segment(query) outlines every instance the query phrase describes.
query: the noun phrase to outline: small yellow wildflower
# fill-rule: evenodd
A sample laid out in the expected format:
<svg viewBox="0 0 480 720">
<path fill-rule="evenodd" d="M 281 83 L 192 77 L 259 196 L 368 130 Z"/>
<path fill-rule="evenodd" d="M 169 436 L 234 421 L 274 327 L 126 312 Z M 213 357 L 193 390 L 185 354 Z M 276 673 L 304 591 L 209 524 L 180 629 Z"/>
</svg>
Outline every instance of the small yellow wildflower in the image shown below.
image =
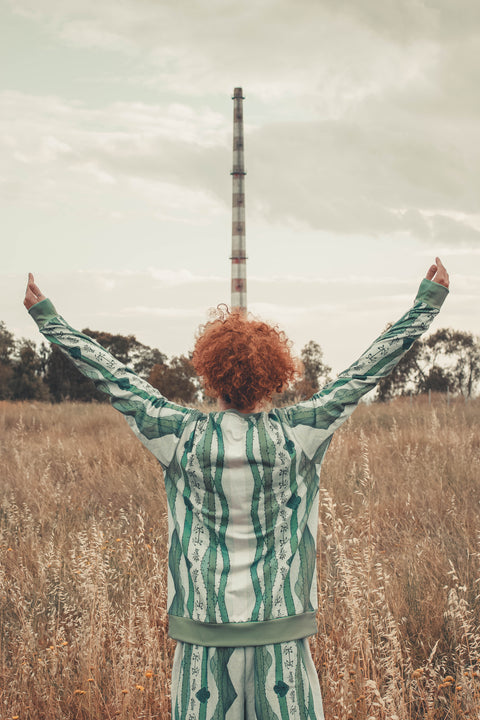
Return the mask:
<svg viewBox="0 0 480 720">
<path fill-rule="evenodd" d="M 86 691 L 81 689 L 77 689 L 74 691 L 74 695 L 82 695 L 86 693 Z"/>
<path fill-rule="evenodd" d="M 140 685 L 141 684 L 136 684 L 136 689 L 142 692 L 144 691 L 144 686 Z"/>
<path fill-rule="evenodd" d="M 154 677 L 153 676 L 154 673 L 151 671 L 146 671 L 145 673 L 145 677 L 148 678 Z"/>
<path fill-rule="evenodd" d="M 462 689 L 462 685 L 457 685 L 455 689 L 457 691 L 461 691 Z"/>
<path fill-rule="evenodd" d="M 95 682 L 94 678 L 87 678 L 87 682 L 90 683 L 91 683 Z"/>
<path fill-rule="evenodd" d="M 452 683 L 454 682 L 454 678 L 450 675 L 449 675 L 445 677 L 444 682 Z"/>
<path fill-rule="evenodd" d="M 121 693 L 125 695 L 128 694 L 128 689 L 122 689 Z"/>
</svg>

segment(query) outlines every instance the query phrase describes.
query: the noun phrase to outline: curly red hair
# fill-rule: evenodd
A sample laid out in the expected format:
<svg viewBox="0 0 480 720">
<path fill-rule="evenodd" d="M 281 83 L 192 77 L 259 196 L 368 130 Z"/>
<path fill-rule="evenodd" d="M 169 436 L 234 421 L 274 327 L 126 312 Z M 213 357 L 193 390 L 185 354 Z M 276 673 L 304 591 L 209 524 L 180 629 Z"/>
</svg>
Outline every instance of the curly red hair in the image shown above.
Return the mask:
<svg viewBox="0 0 480 720">
<path fill-rule="evenodd" d="M 261 403 L 271 400 L 272 394 L 281 392 L 299 374 L 299 363 L 290 352 L 291 344 L 283 332 L 277 328 L 257 319 L 250 318 L 240 311 L 230 311 L 225 307 L 219 306 L 214 313 L 213 318 L 199 329 L 193 353 L 192 361 L 197 374 L 202 378 L 207 395 L 216 398 L 221 398 L 228 404 L 241 411 L 250 412 Z"/>
</svg>

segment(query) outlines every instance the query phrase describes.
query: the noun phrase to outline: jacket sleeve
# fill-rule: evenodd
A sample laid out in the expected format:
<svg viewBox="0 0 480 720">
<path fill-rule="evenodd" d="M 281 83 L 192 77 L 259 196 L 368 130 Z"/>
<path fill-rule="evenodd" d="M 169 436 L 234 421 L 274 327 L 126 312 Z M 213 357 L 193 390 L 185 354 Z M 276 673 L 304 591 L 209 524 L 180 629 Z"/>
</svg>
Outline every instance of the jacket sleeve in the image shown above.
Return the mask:
<svg viewBox="0 0 480 720">
<path fill-rule="evenodd" d="M 173 457 L 187 418 L 196 412 L 170 402 L 158 391 L 117 360 L 93 339 L 70 327 L 56 311 L 50 300 L 45 299 L 31 307 L 29 311 L 45 338 L 58 346 L 66 354 L 81 373 L 92 380 L 98 389 L 108 395 L 114 408 L 123 414 L 133 431 L 142 442 L 155 456 L 165 469 Z"/>
<path fill-rule="evenodd" d="M 447 288 L 425 278 L 421 283 L 413 307 L 381 335 L 373 343 L 351 366 L 339 374 L 336 380 L 328 384 L 310 399 L 279 411 L 283 415 L 283 419 L 290 425 L 299 443 L 309 457 L 314 459 L 320 449 L 324 451 L 333 434 L 353 412 L 362 397 L 376 386 L 379 381 L 390 373 L 417 338 L 426 331 L 437 314 L 448 293 Z"/>
</svg>

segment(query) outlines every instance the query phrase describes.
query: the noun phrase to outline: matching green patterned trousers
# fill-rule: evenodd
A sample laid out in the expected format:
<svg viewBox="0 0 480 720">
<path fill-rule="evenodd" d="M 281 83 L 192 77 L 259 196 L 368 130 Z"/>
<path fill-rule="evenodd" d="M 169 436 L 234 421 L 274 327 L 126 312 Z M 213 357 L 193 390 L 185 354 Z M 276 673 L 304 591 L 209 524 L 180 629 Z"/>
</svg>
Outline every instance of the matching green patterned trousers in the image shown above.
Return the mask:
<svg viewBox="0 0 480 720">
<path fill-rule="evenodd" d="M 308 638 L 281 643 L 248 647 L 208 647 L 177 642 L 172 675 L 172 720 L 324 720 L 318 676 L 310 653 Z"/>
</svg>

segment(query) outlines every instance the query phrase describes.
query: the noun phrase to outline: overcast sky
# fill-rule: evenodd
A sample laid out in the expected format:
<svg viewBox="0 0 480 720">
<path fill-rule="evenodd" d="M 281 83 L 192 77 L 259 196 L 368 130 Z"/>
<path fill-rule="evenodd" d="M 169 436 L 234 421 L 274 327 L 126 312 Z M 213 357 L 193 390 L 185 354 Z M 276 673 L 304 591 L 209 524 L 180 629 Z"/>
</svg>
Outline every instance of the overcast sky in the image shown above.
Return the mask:
<svg viewBox="0 0 480 720">
<path fill-rule="evenodd" d="M 21 304 L 27 271 L 34 271 L 38 284 L 73 326 L 130 334 L 172 356 L 192 348 L 195 329 L 206 317 L 208 308 L 230 300 L 232 88 L 242 86 L 245 94 L 246 202 L 249 308 L 259 316 L 282 325 L 299 349 L 311 338 L 322 344 L 326 360 L 338 371 L 351 362 L 389 322 L 397 319 L 411 304 L 419 281 L 437 253 L 451 273 L 452 291 L 434 328 L 449 327 L 480 333 L 480 2 L 473 0 L 196 0 L 0 0 L 1 45 L 0 186 L 2 209 L 1 317 L 16 336 L 39 337 Z"/>
</svg>

